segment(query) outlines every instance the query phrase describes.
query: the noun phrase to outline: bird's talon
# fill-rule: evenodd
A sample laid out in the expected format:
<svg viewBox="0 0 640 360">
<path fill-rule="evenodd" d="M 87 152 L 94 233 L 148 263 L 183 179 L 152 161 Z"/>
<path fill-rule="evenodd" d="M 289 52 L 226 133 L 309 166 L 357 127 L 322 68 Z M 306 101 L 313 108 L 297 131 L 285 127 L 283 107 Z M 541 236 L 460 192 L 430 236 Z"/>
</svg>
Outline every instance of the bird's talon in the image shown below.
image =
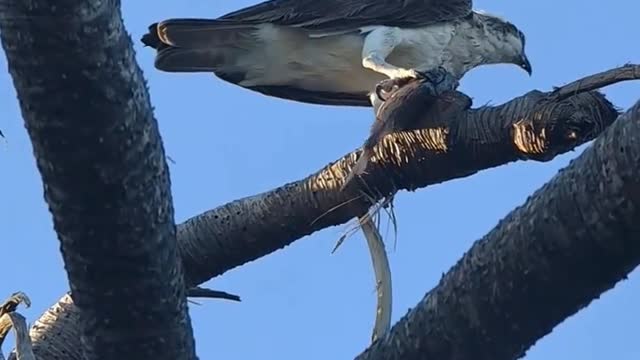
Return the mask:
<svg viewBox="0 0 640 360">
<path fill-rule="evenodd" d="M 411 77 L 417 79 L 421 78 L 423 75 L 423 73 L 419 71 L 414 69 L 410 69 L 409 72 L 409 77 Z"/>
<path fill-rule="evenodd" d="M 383 90 L 381 86 L 377 85 L 375 89 L 375 93 L 377 97 L 377 99 L 383 102 L 387 100 L 386 99 L 383 95 Z"/>
<path fill-rule="evenodd" d="M 424 79 L 431 80 L 430 77 L 429 72 L 426 72 L 415 70 L 416 76 L 414 76 L 418 79 Z"/>
<path fill-rule="evenodd" d="M 386 101 L 390 95 L 392 93 L 406 83 L 408 78 L 392 78 L 386 79 L 381 81 L 377 83 L 375 89 L 375 93 L 378 99 L 382 101 Z"/>
</svg>

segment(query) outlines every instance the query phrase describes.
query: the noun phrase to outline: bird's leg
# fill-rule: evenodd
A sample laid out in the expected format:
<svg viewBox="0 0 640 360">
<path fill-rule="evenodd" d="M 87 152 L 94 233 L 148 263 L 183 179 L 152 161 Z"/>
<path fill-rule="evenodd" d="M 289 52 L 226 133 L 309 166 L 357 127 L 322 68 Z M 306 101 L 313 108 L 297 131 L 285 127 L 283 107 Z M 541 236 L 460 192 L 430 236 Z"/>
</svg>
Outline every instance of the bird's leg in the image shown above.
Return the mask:
<svg viewBox="0 0 640 360">
<path fill-rule="evenodd" d="M 416 70 L 412 69 L 407 69 L 392 65 L 386 62 L 386 58 L 402 41 L 401 35 L 393 28 L 385 27 L 381 27 L 374 30 L 367 35 L 364 41 L 362 53 L 362 66 L 385 75 L 390 78 L 416 78 L 420 76 Z"/>
<path fill-rule="evenodd" d="M 383 80 L 376 84 L 374 91 L 369 94 L 370 101 L 374 109 L 374 113 L 377 114 L 379 108 L 391 95 L 394 92 L 412 80 L 413 78 L 406 77 L 404 78 L 395 78 L 387 79 Z M 420 75 L 425 75 L 422 73 L 417 73 Z"/>
<path fill-rule="evenodd" d="M 383 80 L 376 84 L 373 92 L 369 93 L 369 98 L 372 105 L 374 109 L 374 113 L 377 114 L 379 108 L 387 99 L 393 91 L 397 90 L 401 86 L 398 81 L 402 81 L 409 78 L 401 78 L 399 79 L 387 79 Z"/>
<path fill-rule="evenodd" d="M 374 92 L 377 96 L 379 100 L 386 101 L 391 94 L 397 90 L 410 82 L 414 78 L 399 78 L 387 79 L 383 80 L 376 84 Z M 417 75 L 424 76 L 424 74 L 416 71 Z"/>
<path fill-rule="evenodd" d="M 390 64 L 386 62 L 385 58 L 378 53 L 373 52 L 363 57 L 362 63 L 364 67 L 385 75 L 390 78 L 416 78 L 419 76 L 414 69 L 407 69 L 395 66 Z"/>
</svg>

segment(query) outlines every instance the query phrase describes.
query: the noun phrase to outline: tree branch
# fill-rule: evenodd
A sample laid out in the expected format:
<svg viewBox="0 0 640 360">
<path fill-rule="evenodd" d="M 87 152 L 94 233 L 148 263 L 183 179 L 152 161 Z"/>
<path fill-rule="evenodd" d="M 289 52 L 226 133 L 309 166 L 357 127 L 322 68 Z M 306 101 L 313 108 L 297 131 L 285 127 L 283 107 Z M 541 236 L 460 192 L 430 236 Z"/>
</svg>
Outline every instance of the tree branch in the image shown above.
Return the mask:
<svg viewBox="0 0 640 360">
<path fill-rule="evenodd" d="M 17 292 L 12 295 L 0 305 L 0 356 L 2 356 L 1 348 L 6 336 L 10 330 L 13 325 L 12 320 L 8 317 L 4 317 L 5 314 L 8 314 L 16 311 L 19 304 L 24 304 L 27 308 L 31 306 L 31 302 L 28 296 L 22 292 Z"/>
<path fill-rule="evenodd" d="M 0 3 L 0 27 L 2 42 L 45 189 L 45 197 L 53 218 L 75 303 L 80 309 L 80 338 L 74 343 L 87 359 L 117 359 L 132 358 L 165 359 L 195 359 L 194 343 L 187 307 L 182 267 L 176 244 L 174 218 L 168 171 L 161 141 L 142 74 L 136 63 L 131 40 L 122 23 L 118 0 L 84 1 L 5 0 Z"/>
<path fill-rule="evenodd" d="M 631 64 L 630 64 L 588 76 L 555 89 L 551 95 L 554 101 L 564 100 L 575 94 L 583 92 L 596 90 L 623 81 L 640 79 L 640 66 Z"/>
<path fill-rule="evenodd" d="M 362 188 L 355 181 L 342 192 L 338 191 L 342 181 L 357 158 L 357 152 L 350 153 L 311 176 L 264 193 L 235 201 L 191 218 L 178 227 L 178 240 L 188 277 L 192 283 L 201 283 L 228 270 L 287 246 L 295 240 L 327 227 L 341 224 L 356 216 L 364 214 L 371 205 L 369 198 L 377 201 L 399 189 L 415 189 L 457 178 L 469 176 L 479 171 L 518 160 L 547 161 L 592 139 L 616 119 L 618 112 L 599 92 L 579 93 L 561 101 L 553 101 L 549 93 L 533 91 L 501 105 L 470 110 L 453 117 L 448 123 L 432 123 L 428 129 L 392 134 L 386 137 L 378 147 L 366 174 L 362 178 L 369 196 L 360 195 Z"/>
<path fill-rule="evenodd" d="M 640 243 L 637 238 L 640 228 L 640 133 L 640 101 L 619 119 L 581 155 L 532 196 L 524 205 L 514 210 L 480 241 L 476 242 L 463 258 L 443 277 L 438 285 L 412 310 L 394 326 L 387 337 L 376 343 L 356 359 L 490 359 L 494 360 L 519 358 L 539 339 L 550 332 L 558 324 L 587 305 L 630 273 L 640 262 Z"/>
<path fill-rule="evenodd" d="M 378 189 L 375 199 L 380 199 L 385 189 L 405 188 L 411 189 L 471 175 L 480 170 L 520 160 L 546 161 L 594 138 L 615 120 L 618 113 L 602 95 L 596 92 L 579 93 L 561 101 L 550 100 L 551 93 L 533 91 L 499 106 L 475 109 L 460 115 L 447 126 L 388 136 L 375 154 L 387 160 L 383 163 L 374 158 L 365 181 Z M 329 165 L 310 177 L 258 195 L 238 200 L 197 216 L 178 226 L 177 237 L 189 284 L 197 284 L 281 248 L 302 237 L 328 226 L 337 225 L 366 212 L 370 205 L 366 198 L 353 195 L 356 189 L 339 192 L 340 181 L 355 162 L 358 155 L 354 152 Z M 76 339 L 78 310 L 67 295 L 36 321 L 32 334 L 35 348 L 42 354 L 41 359 L 54 358 L 58 346 L 70 346 Z M 82 360 L 82 355 L 67 347 L 66 358 L 72 360 Z M 393 182 L 384 179 L 393 176 Z M 626 71 L 624 66 L 616 71 Z"/>
</svg>

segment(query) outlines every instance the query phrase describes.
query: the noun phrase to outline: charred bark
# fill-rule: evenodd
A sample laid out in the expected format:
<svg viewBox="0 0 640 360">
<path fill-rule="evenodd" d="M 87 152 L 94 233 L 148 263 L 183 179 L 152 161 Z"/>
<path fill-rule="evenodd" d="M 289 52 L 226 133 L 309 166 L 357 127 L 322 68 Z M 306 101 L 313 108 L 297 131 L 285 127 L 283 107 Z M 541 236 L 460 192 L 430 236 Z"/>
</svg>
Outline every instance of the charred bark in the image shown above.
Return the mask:
<svg viewBox="0 0 640 360">
<path fill-rule="evenodd" d="M 401 188 L 411 189 L 472 174 L 483 169 L 518 160 L 546 161 L 592 139 L 615 120 L 618 111 L 598 92 L 581 93 L 578 88 L 569 97 L 557 96 L 558 92 L 546 93 L 535 91 L 496 107 L 484 107 L 459 114 L 451 124 L 434 124 L 433 128 L 388 136 L 376 150 L 370 173 L 365 178 L 366 183 L 377 190 L 376 200 L 386 192 Z M 235 201 L 195 217 L 178 226 L 177 236 L 189 284 L 196 284 L 283 247 L 297 239 L 328 226 L 340 224 L 365 212 L 370 205 L 369 201 L 354 194 L 358 188 L 339 193 L 340 182 L 357 157 L 357 153 L 351 153 L 309 177 L 266 193 Z M 70 335 L 77 331 L 77 310 L 67 296 L 36 323 L 35 347 L 60 346 L 63 340 L 72 349 L 68 342 L 76 339 Z M 599 80 L 600 87 L 616 81 L 638 78 L 637 66 L 629 66 L 610 72 L 606 82 Z M 81 359 L 81 353 L 66 352 L 66 359 Z M 383 178 L 393 175 L 395 185 Z M 582 79 L 581 84 L 591 84 L 589 79 Z"/>
<path fill-rule="evenodd" d="M 593 138 L 614 121 L 618 113 L 602 95 L 596 92 L 581 93 L 560 102 L 548 101 L 548 94 L 535 91 L 500 106 L 480 108 L 461 113 L 448 123 L 433 123 L 426 129 L 389 135 L 383 140 L 362 179 L 366 186 L 353 182 L 343 191 L 338 191 L 344 178 L 357 159 L 356 152 L 349 154 L 307 178 L 258 195 L 235 201 L 199 215 L 178 226 L 178 239 L 188 278 L 194 283 L 201 283 L 230 269 L 261 257 L 286 246 L 300 238 L 327 227 L 341 224 L 366 212 L 372 204 L 369 199 L 378 200 L 400 189 L 412 190 L 452 179 L 469 176 L 481 170 L 519 160 L 547 161 Z M 361 190 L 368 192 L 369 196 L 362 196 Z"/>
<path fill-rule="evenodd" d="M 131 40 L 122 24 L 119 0 L 92 1 L 60 0 L 55 2 L 39 0 L 5 1 L 0 4 L 0 33 L 24 119 L 44 186 L 44 191 L 59 239 L 74 302 L 79 308 L 79 337 L 72 339 L 74 350 L 82 352 L 86 359 L 117 359 L 134 358 L 157 359 L 195 359 L 194 342 L 187 309 L 182 266 L 177 249 L 169 175 L 163 148 L 142 73 L 136 63 Z M 40 359 L 54 354 L 40 352 L 37 343 L 33 350 Z"/>
</svg>

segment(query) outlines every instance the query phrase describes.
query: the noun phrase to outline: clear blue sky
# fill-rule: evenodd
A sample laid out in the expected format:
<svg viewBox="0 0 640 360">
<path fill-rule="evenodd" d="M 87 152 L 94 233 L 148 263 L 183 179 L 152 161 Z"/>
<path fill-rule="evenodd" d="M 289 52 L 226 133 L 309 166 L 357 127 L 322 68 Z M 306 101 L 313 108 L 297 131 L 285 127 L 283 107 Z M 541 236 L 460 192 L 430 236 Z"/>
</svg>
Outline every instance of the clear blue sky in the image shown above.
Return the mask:
<svg viewBox="0 0 640 360">
<path fill-rule="evenodd" d="M 227 84 L 209 74 L 166 74 L 153 69 L 153 51 L 141 47 L 138 40 L 150 23 L 170 17 L 215 17 L 249 4 L 256 0 L 215 1 L 195 0 L 169 3 L 124 2 L 123 13 L 127 27 L 135 41 L 139 62 L 146 76 L 168 154 L 177 162 L 171 169 L 177 222 L 235 199 L 261 192 L 303 177 L 362 144 L 373 118 L 369 110 L 308 105 L 267 97 Z M 334 256 L 329 253 L 345 227 L 341 226 L 315 233 L 278 252 L 230 272 L 206 285 L 240 294 L 244 302 L 209 301 L 191 308 L 198 353 L 202 359 L 350 359 L 368 345 L 375 305 L 373 276 L 365 244 L 360 233 L 349 239 Z M 521 162 L 486 171 L 472 177 L 398 195 L 396 205 L 400 229 L 397 249 L 390 254 L 394 286 L 394 322 L 419 300 L 473 243 L 579 153 L 574 151 L 547 163 Z M 627 0 L 608 1 L 508 1 L 486 0 L 476 2 L 476 8 L 500 14 L 510 19 L 527 33 L 528 54 L 535 70 L 531 79 L 515 67 L 495 66 L 476 69 L 464 79 L 461 89 L 473 97 L 476 105 L 501 102 L 534 88 L 543 89 L 627 62 L 640 62 L 637 23 L 640 3 Z M 42 194 L 42 188 L 9 74 L 0 71 L 0 126 L 9 143 L 0 142 L 0 224 L 3 251 L 14 255 L 2 259 L 13 278 L 2 277 L 0 299 L 17 290 L 26 291 L 33 301 L 33 307 L 24 313 L 32 322 L 68 288 L 58 244 Z M 639 359 L 638 328 L 640 321 L 640 276 L 637 272 L 588 308 L 556 328 L 530 351 L 526 359 Z M 613 86 L 605 92 L 617 106 L 628 107 L 640 96 L 640 83 Z M 6 69 L 5 56 L 0 56 L 0 67 Z"/>
</svg>

